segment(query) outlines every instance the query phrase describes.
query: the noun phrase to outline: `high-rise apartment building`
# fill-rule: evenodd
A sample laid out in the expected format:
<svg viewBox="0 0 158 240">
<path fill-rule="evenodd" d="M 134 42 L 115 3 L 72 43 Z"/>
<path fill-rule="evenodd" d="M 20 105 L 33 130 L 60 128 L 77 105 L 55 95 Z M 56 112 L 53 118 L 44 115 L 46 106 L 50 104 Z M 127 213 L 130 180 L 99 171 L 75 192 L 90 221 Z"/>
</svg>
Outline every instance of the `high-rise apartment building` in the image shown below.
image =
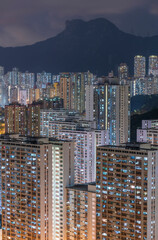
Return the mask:
<svg viewBox="0 0 158 240">
<path fill-rule="evenodd" d="M 37 73 L 37 77 L 36 86 L 38 88 L 46 88 L 47 84 L 50 84 L 52 81 L 52 77 L 51 73 L 41 72 L 43 73 Z"/>
<path fill-rule="evenodd" d="M 69 73 L 63 73 L 61 74 L 60 75 L 60 99 L 61 97 L 64 101 L 64 109 L 69 109 L 67 110 L 73 109 L 72 104 L 73 103 L 72 98 L 73 97 L 72 94 L 72 83 L 71 74 Z"/>
<path fill-rule="evenodd" d="M 0 66 L 0 77 L 3 77 L 4 75 L 4 67 L 2 66 Z"/>
<path fill-rule="evenodd" d="M 76 73 L 73 75 L 74 81 L 74 96 L 73 101 L 74 105 L 73 109 L 81 113 L 84 113 L 85 109 L 85 80 L 84 73 Z"/>
<path fill-rule="evenodd" d="M 60 95 L 60 86 L 59 82 L 55 82 L 53 85 L 53 92 L 51 97 L 59 97 Z"/>
<path fill-rule="evenodd" d="M 41 136 L 54 137 L 59 138 L 59 133 L 63 130 L 87 130 L 96 129 L 96 123 L 93 121 L 89 121 L 78 119 L 76 119 L 73 115 L 72 119 L 69 115 L 65 120 L 64 116 L 55 116 L 53 117 L 50 115 L 50 110 L 49 109 L 46 113 L 46 110 L 41 110 L 40 127 L 40 132 Z M 51 111 L 52 113 L 56 114 L 58 112 L 54 111 Z"/>
<path fill-rule="evenodd" d="M 58 108 L 63 107 L 63 103 L 62 99 L 58 98 L 54 98 L 50 99 L 41 101 L 31 103 L 33 104 L 28 104 L 28 106 L 17 103 L 10 104 L 5 106 L 5 131 L 10 134 L 12 133 L 16 133 L 21 135 L 25 135 L 37 137 L 41 135 L 40 134 L 41 132 L 42 136 L 53 137 L 57 137 L 57 135 L 47 134 L 45 133 L 50 132 L 49 123 L 56 119 L 57 123 L 55 123 L 56 124 L 58 125 L 58 120 L 63 118 L 62 117 L 58 116 L 57 118 L 56 113 L 61 113 L 59 112 L 66 114 L 66 111 L 60 111 L 60 110 L 56 112 L 54 109 Z M 26 101 L 26 90 L 22 90 L 25 94 L 24 96 Z M 63 119 L 68 118 L 68 115 L 65 115 Z M 54 128 L 54 122 L 52 122 L 53 126 L 52 129 Z M 70 119 L 72 119 L 71 116 Z M 49 109 L 51 110 L 46 110 Z"/>
<path fill-rule="evenodd" d="M 120 81 L 127 80 L 128 78 L 128 67 L 126 63 L 121 63 L 118 68 L 118 76 Z"/>
<path fill-rule="evenodd" d="M 158 197 L 158 149 L 152 148 L 149 144 L 136 145 L 119 146 L 105 146 L 97 147 L 96 182 L 96 232 L 97 230 L 96 239 L 105 240 L 112 240 L 117 239 L 126 240 L 128 239 L 133 240 L 137 239 L 156 240 L 158 239 Z"/>
<path fill-rule="evenodd" d="M 35 89 L 31 88 L 29 89 L 28 90 L 28 103 L 31 104 L 35 101 Z"/>
<path fill-rule="evenodd" d="M 146 60 L 144 56 L 142 56 L 138 55 L 134 57 L 134 77 L 137 78 L 144 78 L 146 74 Z"/>
<path fill-rule="evenodd" d="M 91 121 L 93 121 L 94 115 L 93 117 L 94 113 L 94 86 L 92 85 L 86 85 L 86 92 L 85 103 L 86 119 L 86 120 Z"/>
<path fill-rule="evenodd" d="M 93 85 L 96 79 L 96 75 L 95 75 L 89 71 L 85 72 L 84 71 L 85 85 Z"/>
<path fill-rule="evenodd" d="M 54 123 L 56 124 L 61 122 L 61 123 L 65 122 L 69 122 L 70 126 L 73 122 L 76 122 L 80 120 L 81 118 L 79 114 L 78 114 L 74 111 L 67 111 L 63 109 L 58 110 L 54 109 L 41 109 L 40 116 L 41 126 L 41 130 L 42 136 L 44 133 L 44 136 L 52 136 L 53 132 L 54 131 L 52 130 L 52 134 L 51 131 L 52 128 L 53 130 L 54 129 Z M 50 135 L 46 135 L 47 132 Z M 57 127 L 58 129 L 58 126 Z M 55 135 L 56 137 L 56 134 Z"/>
<path fill-rule="evenodd" d="M 18 98 L 19 101 L 18 102 L 23 105 L 27 105 L 28 103 L 28 93 L 26 89 L 20 89 L 19 92 L 19 100 Z"/>
<path fill-rule="evenodd" d="M 9 239 L 16 240 L 26 239 L 29 240 L 37 239 L 42 240 L 65 240 L 64 217 L 66 199 L 65 188 L 74 184 L 73 157 L 73 142 L 53 140 L 45 138 L 9 138 L 5 137 L 0 139 L 0 151 L 2 170 L 2 222 L 3 240 Z"/>
<path fill-rule="evenodd" d="M 17 86 L 18 84 L 18 68 L 14 67 L 10 73 L 11 81 L 11 85 L 13 86 Z"/>
<path fill-rule="evenodd" d="M 41 107 L 39 103 L 34 102 L 34 103 L 28 105 L 28 135 L 31 136 L 37 137 L 40 136 L 40 109 Z"/>
<path fill-rule="evenodd" d="M 66 232 L 66 236 L 65 240 L 80 240 L 78 239 L 87 240 L 96 240 L 96 186 L 93 184 L 86 184 L 84 185 L 75 185 L 71 187 L 66 188 L 66 206 L 65 210 L 66 210 L 65 216 L 66 222 L 65 220 L 66 228 L 65 226 Z"/>
<path fill-rule="evenodd" d="M 24 73 L 23 72 L 23 77 L 25 80 L 25 88 L 27 89 L 36 87 L 35 86 L 35 74 L 33 73 L 31 73 L 27 71 Z"/>
<path fill-rule="evenodd" d="M 41 108 L 44 109 L 58 109 L 56 110 L 60 109 L 63 109 L 63 99 L 62 99 L 59 97 L 56 97 L 52 98 L 46 98 L 43 100 L 38 102 L 41 104 Z"/>
<path fill-rule="evenodd" d="M 6 87 L 5 87 L 3 79 L 1 81 L 1 75 L 0 77 L 0 106 L 3 107 L 8 104 L 8 93 Z"/>
<path fill-rule="evenodd" d="M 35 88 L 35 101 L 37 101 L 41 100 L 42 96 L 41 95 L 41 90 L 43 89 Z"/>
<path fill-rule="evenodd" d="M 56 75 L 52 75 L 52 83 L 54 84 L 55 83 L 59 83 L 60 81 L 60 74 Z"/>
<path fill-rule="evenodd" d="M 27 110 L 25 105 L 21 105 L 17 103 L 12 103 L 14 104 L 10 104 L 6 106 L 5 107 L 5 132 L 9 134 L 13 134 L 14 133 L 22 135 L 26 135 L 27 133 Z"/>
<path fill-rule="evenodd" d="M 14 103 L 19 101 L 19 90 L 18 86 L 12 86 L 14 87 L 9 86 L 8 89 L 8 97 L 9 103 Z"/>
<path fill-rule="evenodd" d="M 86 89 L 87 85 L 91 87 L 94 82 L 95 76 L 91 73 L 88 71 L 89 72 L 76 73 L 72 75 L 75 76 L 74 85 L 74 97 L 73 101 L 75 102 L 74 106 L 74 110 L 75 110 L 81 113 L 81 114 L 85 112 L 86 108 L 86 97 L 87 97 L 86 93 Z"/>
<path fill-rule="evenodd" d="M 40 131 L 41 136 L 50 137 L 60 138 L 59 137 L 59 135 L 60 131 L 65 130 L 76 130 L 77 126 L 77 123 L 75 122 L 58 121 L 46 121 L 44 120 L 45 118 L 41 118 Z M 42 115 L 40 116 L 42 117 Z"/>
<path fill-rule="evenodd" d="M 149 143 L 153 145 L 158 145 L 158 128 L 150 128 L 146 129 L 137 129 L 137 142 L 145 143 Z"/>
<path fill-rule="evenodd" d="M 27 89 L 34 88 L 35 86 L 35 75 L 34 73 L 30 73 L 27 71 L 23 73 L 21 72 L 18 73 L 18 83 L 19 87 L 21 87 L 23 89 Z"/>
<path fill-rule="evenodd" d="M 3 89 L 5 89 L 4 86 L 5 88 L 4 77 L 4 67 L 2 66 L 0 66 L 0 90 L 3 86 Z M 0 102 L 1 102 L 1 101 L 0 100 Z"/>
<path fill-rule="evenodd" d="M 98 85 L 95 87 L 94 98 L 94 119 L 96 120 L 98 129 L 103 129 L 108 130 L 109 134 L 109 144 L 112 145 L 118 145 L 122 143 L 128 142 L 130 139 L 130 89 L 129 85 L 113 85 L 105 84 L 103 85 Z"/>
<path fill-rule="evenodd" d="M 64 102 L 64 108 L 69 110 L 72 109 L 79 112 L 81 114 L 85 112 L 85 96 L 86 98 L 85 86 L 88 85 L 92 84 L 94 77 L 90 72 L 85 73 L 83 72 L 78 72 L 76 73 L 61 73 L 60 76 L 60 97 L 63 98 Z"/>
<path fill-rule="evenodd" d="M 83 120 L 74 115 L 66 115 L 66 112 L 62 110 L 58 111 L 50 110 L 42 110 L 40 120 L 40 135 L 42 136 L 53 137 L 64 140 L 69 140 L 75 142 L 75 154 L 74 158 L 75 166 L 75 183 L 84 183 L 91 182 L 95 181 L 96 171 L 95 173 L 96 167 L 95 169 L 96 157 L 96 146 L 101 145 L 108 144 L 109 140 L 108 134 L 106 130 L 95 130 L 96 126 L 95 122 Z"/>
<path fill-rule="evenodd" d="M 142 127 L 137 129 L 137 142 L 149 143 L 156 146 L 157 144 L 158 146 L 158 120 L 142 120 Z"/>
<path fill-rule="evenodd" d="M 154 75 L 154 76 L 158 75 L 158 56 L 152 55 L 150 56 L 149 57 L 149 61 L 148 74 L 150 75 Z"/>
<path fill-rule="evenodd" d="M 18 71 L 18 69 L 17 68 L 13 68 L 12 71 L 8 72 L 4 75 L 3 80 L 4 78 L 4 82 L 7 88 L 9 86 L 13 87 L 17 86 L 23 89 L 25 89 L 34 88 L 35 84 L 35 75 L 34 73 L 30 73 L 27 71 L 23 73 Z"/>
<path fill-rule="evenodd" d="M 6 87 L 11 86 L 11 76 L 10 72 L 7 72 L 4 76 L 4 82 Z"/>
<path fill-rule="evenodd" d="M 131 88 L 131 96 L 142 95 L 147 95 L 158 94 L 158 76 L 150 76 L 152 75 L 149 76 L 142 79 L 141 78 L 135 79 L 130 82 Z"/>
<path fill-rule="evenodd" d="M 74 141 L 75 145 L 74 150 L 74 162 L 75 180 L 75 184 L 79 184 L 83 183 L 94 182 L 96 179 L 96 148 L 98 145 L 102 145 L 107 144 L 108 140 L 108 137 L 105 130 L 86 130 L 84 129 L 80 131 L 81 130 L 72 130 L 68 129 L 70 130 L 60 130 L 59 133 L 59 139 L 65 140 L 69 140 Z"/>
</svg>

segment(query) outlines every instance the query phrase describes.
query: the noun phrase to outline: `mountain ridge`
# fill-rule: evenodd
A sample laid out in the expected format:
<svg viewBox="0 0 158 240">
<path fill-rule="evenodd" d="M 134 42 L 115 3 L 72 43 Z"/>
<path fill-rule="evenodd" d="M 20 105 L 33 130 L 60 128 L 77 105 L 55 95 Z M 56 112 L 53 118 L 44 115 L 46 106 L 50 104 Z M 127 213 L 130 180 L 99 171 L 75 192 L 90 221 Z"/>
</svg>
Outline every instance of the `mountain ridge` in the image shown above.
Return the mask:
<svg viewBox="0 0 158 240">
<path fill-rule="evenodd" d="M 109 71 L 113 70 L 117 72 L 118 65 L 122 62 L 125 62 L 129 65 L 131 74 L 133 73 L 133 59 L 135 55 L 140 54 L 147 57 L 150 55 L 154 54 L 158 55 L 158 48 L 157 44 L 158 40 L 158 36 L 146 37 L 139 37 L 122 31 L 107 19 L 102 18 L 99 18 L 88 21 L 78 19 L 67 21 L 65 29 L 54 37 L 29 45 L 17 47 L 0 47 L 0 65 L 4 66 L 7 71 L 16 66 L 22 71 L 28 70 L 34 72 L 39 72 L 44 70 L 56 74 L 60 72 L 70 72 L 85 71 L 89 70 L 94 73 L 100 75 L 108 74 Z"/>
</svg>

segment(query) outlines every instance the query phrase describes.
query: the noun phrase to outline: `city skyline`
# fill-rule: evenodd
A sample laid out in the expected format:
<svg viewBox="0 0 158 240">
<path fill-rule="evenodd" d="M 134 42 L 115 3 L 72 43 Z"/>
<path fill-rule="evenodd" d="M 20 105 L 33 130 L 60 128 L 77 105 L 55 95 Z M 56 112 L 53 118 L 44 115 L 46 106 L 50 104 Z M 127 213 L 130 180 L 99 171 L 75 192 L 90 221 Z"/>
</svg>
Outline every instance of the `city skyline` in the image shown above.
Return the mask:
<svg viewBox="0 0 158 240">
<path fill-rule="evenodd" d="M 158 44 L 158 2 L 154 0 L 135 0 L 131 1 L 123 0 L 84 0 L 79 1 L 69 0 L 31 0 L 25 1 L 17 0 L 11 1 L 7 0 L 1 3 L 0 14 L 0 162 L 0 240 L 134 240 L 138 239 L 149 240 L 158 240 Z"/>
<path fill-rule="evenodd" d="M 112 70 L 108 75 L 99 77 L 91 72 L 61 72 L 56 75 L 49 72 L 21 72 L 15 67 L 5 74 L 5 68 L 0 65 L 0 162 L 1 166 L 0 177 L 0 212 L 2 216 L 2 240 L 14 239 L 19 240 L 23 239 L 34 240 L 105 240 L 120 239 L 124 240 L 128 238 L 142 237 L 148 240 L 157 240 L 157 195 L 158 189 L 156 184 L 158 180 L 157 172 L 158 164 L 158 114 L 155 120 L 147 120 L 143 117 L 141 130 L 137 121 L 135 133 L 131 130 L 133 113 L 131 109 L 133 98 L 138 103 L 142 96 L 158 96 L 158 55 L 152 55 L 147 58 L 137 54 L 133 59 L 134 66 L 133 75 L 129 74 L 128 66 L 125 62 L 119 64 L 116 76 Z M 135 137 L 138 143 L 131 141 Z"/>
</svg>

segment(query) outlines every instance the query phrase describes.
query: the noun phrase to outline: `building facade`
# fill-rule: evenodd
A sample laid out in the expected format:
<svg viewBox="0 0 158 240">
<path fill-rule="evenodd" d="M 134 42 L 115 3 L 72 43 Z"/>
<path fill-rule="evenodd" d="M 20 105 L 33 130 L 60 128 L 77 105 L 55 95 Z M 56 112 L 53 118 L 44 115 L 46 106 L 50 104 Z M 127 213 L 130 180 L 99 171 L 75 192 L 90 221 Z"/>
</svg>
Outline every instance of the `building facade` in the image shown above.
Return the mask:
<svg viewBox="0 0 158 240">
<path fill-rule="evenodd" d="M 40 113 L 41 107 L 39 103 L 33 103 L 28 105 L 28 136 L 31 136 L 36 137 L 40 136 Z"/>
<path fill-rule="evenodd" d="M 105 130 L 100 131 L 94 130 L 85 131 L 67 130 L 61 130 L 59 133 L 59 139 L 65 140 L 69 140 L 74 141 L 75 145 L 74 152 L 74 162 L 75 180 L 75 184 L 79 184 L 83 183 L 94 182 L 96 179 L 96 148 L 98 145 L 102 145 L 106 144 L 106 139 L 107 135 Z"/>
<path fill-rule="evenodd" d="M 18 138 L 16 135 L 16 140 L 14 137 L 10 138 L 5 137 L 0 140 L 0 153 L 2 161 L 1 165 L 2 171 L 1 170 L 2 180 L 2 239 L 4 240 L 8 239 L 17 240 L 26 239 L 31 240 L 35 239 L 46 240 L 65 240 L 64 222 L 65 196 L 64 188 L 74 184 L 73 157 L 73 143 L 43 138 Z"/>
<path fill-rule="evenodd" d="M 97 124 L 97 129 L 103 129 L 108 131 L 109 133 L 109 144 L 112 145 L 117 145 L 130 141 L 130 89 L 129 85 L 113 85 L 106 84 L 102 85 L 97 85 L 95 89 L 94 98 L 94 120 L 96 120 Z"/>
<path fill-rule="evenodd" d="M 118 68 L 118 76 L 120 81 L 127 80 L 128 78 L 128 67 L 126 63 L 121 63 Z"/>
<path fill-rule="evenodd" d="M 22 135 L 26 135 L 27 133 L 27 110 L 25 105 L 21 105 L 17 103 L 15 103 L 5 106 L 5 133 L 11 134 L 16 133 Z"/>
<path fill-rule="evenodd" d="M 92 85 L 86 85 L 86 93 L 85 104 L 86 120 L 91 121 L 95 120 L 94 119 L 94 86 Z"/>
<path fill-rule="evenodd" d="M 149 56 L 149 62 L 148 75 L 158 76 L 156 75 L 158 75 L 158 56 L 154 55 L 150 55 L 152 56 Z"/>
<path fill-rule="evenodd" d="M 96 223 L 96 239 L 109 240 L 120 239 L 124 240 L 131 239 L 131 240 L 138 239 L 154 240 L 158 239 L 158 216 L 157 212 L 158 200 L 157 196 L 158 194 L 158 149 L 154 149 L 149 145 L 144 144 L 140 145 L 112 146 L 105 146 L 97 147 L 97 158 L 96 169 L 97 173 L 96 188 L 96 216 L 97 214 Z"/>
<path fill-rule="evenodd" d="M 87 240 L 96 240 L 96 186 L 92 184 L 87 184 L 89 185 L 75 185 L 66 189 L 66 210 L 65 214 L 66 222 L 66 240 L 80 240 L 78 239 Z"/>
<path fill-rule="evenodd" d="M 134 57 L 134 77 L 137 78 L 144 78 L 146 74 L 146 60 L 144 56 L 142 56 L 138 55 Z"/>
<path fill-rule="evenodd" d="M 154 119 L 156 120 L 142 120 L 142 128 L 138 128 L 137 131 L 137 142 L 144 143 L 149 143 L 156 146 L 157 144 L 158 146 L 158 120 Z"/>
</svg>

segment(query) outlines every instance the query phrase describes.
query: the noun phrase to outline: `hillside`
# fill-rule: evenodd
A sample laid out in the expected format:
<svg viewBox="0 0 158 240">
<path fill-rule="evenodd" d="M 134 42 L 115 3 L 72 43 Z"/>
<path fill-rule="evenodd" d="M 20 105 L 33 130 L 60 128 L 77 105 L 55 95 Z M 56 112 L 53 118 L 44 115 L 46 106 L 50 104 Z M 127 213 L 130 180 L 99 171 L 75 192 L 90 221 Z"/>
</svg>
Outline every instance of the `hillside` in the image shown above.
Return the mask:
<svg viewBox="0 0 158 240">
<path fill-rule="evenodd" d="M 131 74 L 133 70 L 133 59 L 136 54 L 141 54 L 147 57 L 152 54 L 158 54 L 158 36 L 150 37 L 140 37 L 125 33 L 117 28 L 117 27 L 106 19 L 101 18 L 86 22 L 82 20 L 74 20 L 66 22 L 66 29 L 56 36 L 47 40 L 28 46 L 20 47 L 0 47 L 0 65 L 4 66 L 6 70 L 10 70 L 11 68 L 16 66 L 22 71 L 28 70 L 35 72 L 39 72 L 44 70 L 48 72 L 57 73 L 67 71 L 86 71 L 88 70 L 99 75 L 107 74 L 109 71 L 114 70 L 116 74 L 118 65 L 122 62 L 126 62 L 130 67 Z"/>
</svg>

